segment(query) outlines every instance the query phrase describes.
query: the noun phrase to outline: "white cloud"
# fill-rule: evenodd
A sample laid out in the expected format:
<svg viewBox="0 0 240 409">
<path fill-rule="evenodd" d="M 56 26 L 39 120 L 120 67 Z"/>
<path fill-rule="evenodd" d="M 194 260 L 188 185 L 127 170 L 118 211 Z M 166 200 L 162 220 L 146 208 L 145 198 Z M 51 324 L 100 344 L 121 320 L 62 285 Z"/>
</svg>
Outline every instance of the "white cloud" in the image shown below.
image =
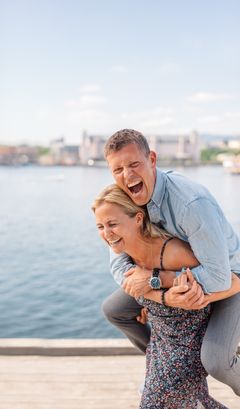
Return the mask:
<svg viewBox="0 0 240 409">
<path fill-rule="evenodd" d="M 83 85 L 79 88 L 80 94 L 79 96 L 73 99 L 64 102 L 64 106 L 69 109 L 76 110 L 95 109 L 95 108 L 103 105 L 107 102 L 107 98 L 101 93 L 102 89 L 100 85 L 98 84 L 86 84 L 84 85 Z"/>
<path fill-rule="evenodd" d="M 177 64 L 169 62 L 165 62 L 160 65 L 159 70 L 160 73 L 165 75 L 178 73 L 179 71 L 179 66 Z"/>
<path fill-rule="evenodd" d="M 146 133 L 155 133 L 166 132 L 169 125 L 174 123 L 174 119 L 173 112 L 171 109 L 159 106 L 158 106 L 151 109 L 142 111 L 132 112 L 126 113 L 122 113 L 121 118 L 124 125 L 123 127 L 128 127 L 138 129 Z"/>
<path fill-rule="evenodd" d="M 107 102 L 107 98 L 102 95 L 87 94 L 83 95 L 82 95 L 78 98 L 70 100 L 65 101 L 64 106 L 71 109 L 78 110 L 82 110 L 91 108 L 95 108 L 103 105 Z"/>
<path fill-rule="evenodd" d="M 121 73 L 126 73 L 127 71 L 126 67 L 123 65 L 114 65 L 110 67 L 110 71 L 112 72 Z"/>
<path fill-rule="evenodd" d="M 239 135 L 240 128 L 239 126 L 240 112 L 227 112 L 227 111 L 220 114 L 201 116 L 196 119 L 196 126 L 199 132 L 208 132 L 220 134 L 234 134 L 238 133 Z"/>
<path fill-rule="evenodd" d="M 67 129 L 72 130 L 71 134 L 75 132 L 74 128 L 75 129 L 86 129 L 90 131 L 97 132 L 101 132 L 105 129 L 107 129 L 108 122 L 110 121 L 110 115 L 104 107 L 107 102 L 107 98 L 101 93 L 101 86 L 94 84 L 88 84 L 81 87 L 79 96 L 70 100 L 65 101 L 64 106 L 64 118 Z"/>
<path fill-rule="evenodd" d="M 68 113 L 67 118 L 71 120 L 77 121 L 81 121 L 84 125 L 85 129 L 87 127 L 91 130 L 93 123 L 95 123 L 107 119 L 109 115 L 107 112 L 99 110 L 93 109 L 81 109 L 83 110 L 76 111 L 72 111 Z"/>
<path fill-rule="evenodd" d="M 209 116 L 204 116 L 199 118 L 198 121 L 199 123 L 208 124 L 218 123 L 220 119 L 220 117 L 216 115 L 207 115 Z"/>
<path fill-rule="evenodd" d="M 87 95 L 83 95 L 80 97 L 80 101 L 81 105 L 86 106 L 97 106 L 105 104 L 107 100 L 104 96 L 98 95 L 89 95 L 85 94 Z"/>
<path fill-rule="evenodd" d="M 237 111 L 233 112 L 226 112 L 224 116 L 228 119 L 240 119 L 240 111 Z M 240 126 L 239 127 L 240 129 Z"/>
<path fill-rule="evenodd" d="M 42 110 L 41 108 L 35 111 L 35 116 L 36 120 L 41 121 L 46 121 L 48 119 L 49 115 L 49 114 L 48 110 L 43 108 Z"/>
<path fill-rule="evenodd" d="M 140 127 L 145 129 L 149 131 L 155 131 L 159 132 L 161 129 L 163 127 L 172 123 L 173 122 L 173 118 L 171 117 L 163 117 L 165 118 L 157 119 L 152 119 L 146 120 L 141 123 L 140 122 Z"/>
<path fill-rule="evenodd" d="M 202 103 L 213 102 L 217 101 L 224 100 L 231 98 L 232 97 L 226 94 L 221 94 L 205 92 L 197 92 L 188 97 L 187 98 L 188 101 L 194 103 Z"/>
<path fill-rule="evenodd" d="M 93 93 L 97 93 L 101 91 L 102 89 L 100 85 L 96 84 L 84 84 L 86 85 L 82 85 L 79 90 L 80 90 L 80 93 L 86 94 Z"/>
<path fill-rule="evenodd" d="M 77 129 L 85 129 L 90 132 L 103 133 L 112 133 L 118 129 L 129 128 L 139 129 L 141 131 L 147 134 L 151 134 L 171 131 L 175 123 L 175 119 L 173 115 L 173 111 L 167 107 L 160 106 L 156 106 L 151 109 L 139 111 L 117 112 L 111 112 L 105 104 L 106 98 L 102 96 L 102 99 L 92 98 L 91 100 L 88 95 L 72 101 L 67 101 L 65 105 L 65 119 L 66 127 L 73 130 L 72 133 Z"/>
</svg>

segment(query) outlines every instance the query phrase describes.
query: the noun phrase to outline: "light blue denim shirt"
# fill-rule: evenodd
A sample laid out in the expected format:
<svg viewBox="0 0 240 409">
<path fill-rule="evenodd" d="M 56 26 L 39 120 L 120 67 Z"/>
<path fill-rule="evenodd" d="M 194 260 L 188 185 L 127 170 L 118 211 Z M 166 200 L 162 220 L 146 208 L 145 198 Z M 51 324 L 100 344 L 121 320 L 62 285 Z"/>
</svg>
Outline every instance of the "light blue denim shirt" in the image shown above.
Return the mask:
<svg viewBox="0 0 240 409">
<path fill-rule="evenodd" d="M 202 286 L 206 293 L 228 290 L 231 285 L 231 271 L 240 274 L 240 240 L 230 224 L 226 219 L 220 207 L 214 198 L 205 187 L 173 171 L 164 172 L 157 168 L 156 182 L 153 194 L 151 199 L 147 206 L 148 213 L 151 221 L 156 224 L 160 223 L 163 228 L 171 234 L 189 243 L 200 265 L 192 269 L 192 271 L 196 279 Z M 116 282 L 121 285 L 124 279 L 123 273 L 130 269 L 133 265 L 129 256 L 124 253 L 117 255 L 110 249 L 110 261 L 111 271 Z"/>
</svg>

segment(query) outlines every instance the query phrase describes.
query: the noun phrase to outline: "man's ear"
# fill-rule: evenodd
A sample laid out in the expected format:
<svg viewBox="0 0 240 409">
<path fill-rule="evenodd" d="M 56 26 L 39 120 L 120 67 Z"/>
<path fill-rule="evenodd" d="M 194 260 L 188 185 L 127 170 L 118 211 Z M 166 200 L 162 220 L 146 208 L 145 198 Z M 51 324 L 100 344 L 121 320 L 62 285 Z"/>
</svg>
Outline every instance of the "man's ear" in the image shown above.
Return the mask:
<svg viewBox="0 0 240 409">
<path fill-rule="evenodd" d="M 152 167 L 156 167 L 157 157 L 156 152 L 152 151 L 150 151 L 149 156 L 152 166 Z"/>
</svg>

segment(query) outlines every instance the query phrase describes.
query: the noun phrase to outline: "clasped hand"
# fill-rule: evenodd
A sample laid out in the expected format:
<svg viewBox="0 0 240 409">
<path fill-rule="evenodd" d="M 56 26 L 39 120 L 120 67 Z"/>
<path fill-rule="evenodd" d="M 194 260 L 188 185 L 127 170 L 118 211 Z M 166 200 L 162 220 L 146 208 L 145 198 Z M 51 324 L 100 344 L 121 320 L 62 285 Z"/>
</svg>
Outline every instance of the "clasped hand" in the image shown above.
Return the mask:
<svg viewBox="0 0 240 409">
<path fill-rule="evenodd" d="M 209 301 L 208 300 L 208 296 L 205 295 L 201 287 L 194 278 L 192 273 L 188 268 L 185 272 L 181 273 L 178 277 L 174 279 L 173 286 L 166 292 L 165 296 L 165 300 L 168 306 L 190 310 L 196 310 L 201 309 L 208 305 Z"/>
<path fill-rule="evenodd" d="M 204 294 L 201 286 L 197 283 L 189 269 L 173 280 L 173 284 L 165 294 L 165 300 L 167 304 L 172 307 L 182 308 L 188 310 L 195 310 L 203 308 L 209 303 L 208 296 Z M 122 287 L 126 293 L 135 298 L 137 298 L 142 295 L 151 299 L 150 295 L 152 290 L 149 285 L 149 280 L 151 276 L 151 270 L 143 269 L 137 266 L 124 273 L 125 279 Z M 164 272 L 172 276 L 173 272 Z"/>
<path fill-rule="evenodd" d="M 135 298 L 137 298 L 142 295 L 143 295 L 151 290 L 149 283 L 149 279 L 151 278 L 151 270 L 144 269 L 138 266 L 132 268 L 124 274 L 125 279 L 123 285 L 122 283 L 122 287 L 127 294 Z"/>
</svg>

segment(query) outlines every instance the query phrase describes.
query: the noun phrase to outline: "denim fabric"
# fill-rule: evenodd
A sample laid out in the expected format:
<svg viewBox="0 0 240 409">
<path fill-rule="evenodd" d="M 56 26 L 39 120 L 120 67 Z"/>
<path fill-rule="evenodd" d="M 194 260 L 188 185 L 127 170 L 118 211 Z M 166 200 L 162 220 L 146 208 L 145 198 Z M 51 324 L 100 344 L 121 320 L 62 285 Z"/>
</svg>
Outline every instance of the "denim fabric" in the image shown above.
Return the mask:
<svg viewBox="0 0 240 409">
<path fill-rule="evenodd" d="M 221 291 L 228 289 L 231 285 L 231 271 L 240 274 L 240 240 L 230 224 L 225 217 L 220 207 L 215 199 L 205 187 L 173 171 L 164 172 L 157 168 L 157 176 L 154 191 L 151 199 L 147 206 L 150 219 L 153 223 L 160 225 L 171 234 L 185 241 L 188 241 L 196 257 L 199 261 L 200 265 L 192 269 L 193 274 L 197 280 L 203 287 L 206 293 Z M 131 259 L 126 254 L 116 255 L 110 249 L 110 259 L 111 271 L 117 283 L 121 284 L 123 280 L 123 273 L 133 266 Z"/>
</svg>

